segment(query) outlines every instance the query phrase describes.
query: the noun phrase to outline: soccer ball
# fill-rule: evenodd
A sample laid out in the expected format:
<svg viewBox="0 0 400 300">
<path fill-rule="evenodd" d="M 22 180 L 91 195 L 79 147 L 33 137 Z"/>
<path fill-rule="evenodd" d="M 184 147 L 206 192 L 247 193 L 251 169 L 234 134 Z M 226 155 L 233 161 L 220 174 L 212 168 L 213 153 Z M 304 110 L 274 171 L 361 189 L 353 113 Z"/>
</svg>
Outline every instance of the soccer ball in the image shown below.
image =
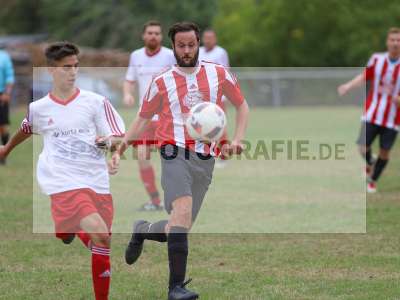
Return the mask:
<svg viewBox="0 0 400 300">
<path fill-rule="evenodd" d="M 218 141 L 222 136 L 224 132 L 227 123 L 225 114 L 223 110 L 217 105 L 213 103 L 209 102 L 202 102 L 193 106 L 190 111 L 185 123 L 188 133 L 194 140 L 198 140 L 202 141 L 211 142 Z"/>
</svg>

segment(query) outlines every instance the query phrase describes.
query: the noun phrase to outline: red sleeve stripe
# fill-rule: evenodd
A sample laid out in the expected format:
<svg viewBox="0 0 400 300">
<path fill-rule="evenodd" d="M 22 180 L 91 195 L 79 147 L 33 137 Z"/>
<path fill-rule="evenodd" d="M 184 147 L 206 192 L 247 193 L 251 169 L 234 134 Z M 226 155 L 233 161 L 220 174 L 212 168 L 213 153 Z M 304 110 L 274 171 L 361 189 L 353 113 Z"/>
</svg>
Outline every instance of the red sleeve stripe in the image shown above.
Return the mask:
<svg viewBox="0 0 400 300">
<path fill-rule="evenodd" d="M 113 126 L 113 132 L 116 134 L 114 135 L 122 136 L 123 134 L 119 127 L 117 122 L 112 108 L 110 103 L 106 100 L 105 102 L 106 110 L 108 111 L 109 117 Z"/>
<path fill-rule="evenodd" d="M 145 101 L 149 101 L 150 92 L 154 81 L 154 76 L 152 80 L 153 81 L 151 81 L 149 86 L 148 87 L 146 94 L 145 94 L 143 99 L 139 99 L 142 100 L 143 100 L 143 102 Z"/>
<path fill-rule="evenodd" d="M 123 134 L 121 130 L 120 130 L 116 121 L 115 118 L 112 108 L 106 98 L 104 101 L 104 106 L 107 120 L 110 127 L 112 131 L 113 135 L 122 136 Z"/>
</svg>

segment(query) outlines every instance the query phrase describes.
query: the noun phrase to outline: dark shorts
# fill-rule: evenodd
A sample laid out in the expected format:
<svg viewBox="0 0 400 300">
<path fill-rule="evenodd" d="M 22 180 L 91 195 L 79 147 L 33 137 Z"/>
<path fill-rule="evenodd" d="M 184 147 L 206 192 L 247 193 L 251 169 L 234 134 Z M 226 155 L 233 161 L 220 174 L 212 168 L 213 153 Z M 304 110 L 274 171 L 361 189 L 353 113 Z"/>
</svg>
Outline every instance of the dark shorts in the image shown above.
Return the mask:
<svg viewBox="0 0 400 300">
<path fill-rule="evenodd" d="M 380 148 L 386 150 L 390 150 L 394 144 L 397 136 L 398 131 L 394 129 L 389 128 L 377 125 L 367 122 L 363 122 L 357 142 L 357 144 L 362 145 L 369 147 L 371 146 L 377 136 L 379 135 L 379 140 Z"/>
<path fill-rule="evenodd" d="M 8 103 L 4 103 L 0 102 L 0 126 L 4 125 L 8 125 L 10 123 L 9 118 L 9 105 Z"/>
<path fill-rule="evenodd" d="M 209 186 L 212 180 L 212 176 L 215 162 L 214 158 L 210 156 L 201 156 L 201 155 L 183 148 L 178 147 L 171 145 L 166 145 L 161 147 L 160 151 L 162 171 L 161 180 L 162 187 L 164 191 L 164 202 L 165 208 L 168 213 L 171 213 L 173 201 L 184 196 L 191 196 L 193 200 L 192 215 L 192 219 L 194 222 L 198 214 Z"/>
</svg>

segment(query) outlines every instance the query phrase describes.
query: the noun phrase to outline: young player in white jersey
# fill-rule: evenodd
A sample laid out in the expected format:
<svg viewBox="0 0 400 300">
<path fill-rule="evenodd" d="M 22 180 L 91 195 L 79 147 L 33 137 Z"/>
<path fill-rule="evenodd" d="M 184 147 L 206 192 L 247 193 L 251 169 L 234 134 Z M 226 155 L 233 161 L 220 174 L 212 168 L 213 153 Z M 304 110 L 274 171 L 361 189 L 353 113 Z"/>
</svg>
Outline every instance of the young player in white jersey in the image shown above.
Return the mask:
<svg viewBox="0 0 400 300">
<path fill-rule="evenodd" d="M 390 156 L 390 151 L 395 142 L 399 128 L 400 122 L 400 75 L 400 28 L 391 28 L 388 32 L 386 41 L 388 52 L 384 53 L 377 53 L 373 54 L 368 63 L 365 71 L 348 82 L 338 87 L 338 93 L 343 96 L 352 89 L 363 85 L 368 80 L 370 84 L 370 89 L 365 104 L 365 109 L 362 119 L 362 126 L 358 140 L 360 152 L 366 161 L 366 171 L 368 180 L 367 191 L 373 193 L 377 191 L 376 183 L 387 164 Z M 376 161 L 373 158 L 371 146 L 377 136 L 380 138 L 380 148 L 378 157 Z"/>
<path fill-rule="evenodd" d="M 6 157 L 16 146 L 35 134 L 43 136 L 43 148 L 37 163 L 37 180 L 42 191 L 51 198 L 51 211 L 55 227 L 56 237 L 60 239 L 66 244 L 70 244 L 76 234 L 92 254 L 92 275 L 95 300 L 108 300 L 111 273 L 110 258 L 111 228 L 113 216 L 113 206 L 109 183 L 109 177 L 115 170 L 108 168 L 103 147 L 108 143 L 112 143 L 115 137 L 123 137 L 125 128 L 121 118 L 105 97 L 88 91 L 81 90 L 75 86 L 78 69 L 78 58 L 79 50 L 75 45 L 67 42 L 61 42 L 50 45 L 45 52 L 48 64 L 48 69 L 53 79 L 53 86 L 51 92 L 46 96 L 30 104 L 28 112 L 19 130 L 4 147 L 0 148 L 0 157 Z"/>
<path fill-rule="evenodd" d="M 144 47 L 132 52 L 124 84 L 124 101 L 126 105 L 130 106 L 134 104 L 135 100 L 133 94 L 136 86 L 138 89 L 140 107 L 146 91 L 152 79 L 152 77 L 176 63 L 172 50 L 161 46 L 162 38 L 162 31 L 161 24 L 157 21 L 150 21 L 144 24 L 142 37 L 144 42 Z M 154 168 L 151 163 L 150 158 L 151 147 L 155 139 L 154 135 L 158 122 L 158 116 L 154 116 L 151 122 L 138 140 L 133 142 L 133 146 L 137 148 L 137 154 L 140 177 L 151 200 L 145 204 L 140 208 L 147 211 L 158 210 L 162 210 L 159 193 L 156 185 Z"/>
<path fill-rule="evenodd" d="M 135 140 L 150 121 L 154 114 L 159 114 L 160 122 L 156 134 L 161 153 L 162 173 L 161 180 L 164 193 L 164 200 L 165 208 L 170 215 L 170 219 L 152 223 L 142 220 L 135 222 L 133 233 L 125 253 L 125 259 L 128 264 L 132 264 L 138 259 L 142 252 L 144 239 L 168 243 L 168 256 L 170 269 L 168 299 L 173 300 L 184 299 L 189 300 L 198 298 L 198 294 L 185 288 L 188 282 L 184 282 L 185 278 L 188 253 L 188 233 L 199 212 L 204 198 L 212 179 L 215 152 L 213 145 L 195 141 L 189 136 L 184 124 L 184 117 L 196 103 L 208 101 L 221 105 L 223 95 L 233 104 L 237 112 L 235 133 L 232 142 L 223 148 L 225 155 L 241 152 L 242 146 L 241 142 L 244 136 L 248 118 L 248 106 L 235 79 L 226 68 L 220 65 L 198 61 L 200 36 L 198 26 L 192 23 L 183 22 L 173 25 L 169 31 L 177 64 L 154 78 L 149 88 L 138 115 L 132 124 L 117 152 L 113 155 L 112 166 L 117 167 L 121 156 L 131 139 Z"/>
</svg>

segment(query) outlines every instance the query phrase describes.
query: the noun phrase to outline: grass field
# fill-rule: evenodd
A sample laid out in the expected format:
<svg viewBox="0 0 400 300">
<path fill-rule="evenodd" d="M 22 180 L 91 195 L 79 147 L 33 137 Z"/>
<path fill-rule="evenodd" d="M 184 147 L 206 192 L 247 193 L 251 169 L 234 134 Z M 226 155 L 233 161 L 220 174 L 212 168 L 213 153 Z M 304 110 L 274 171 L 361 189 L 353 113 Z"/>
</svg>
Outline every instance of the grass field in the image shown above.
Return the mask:
<svg viewBox="0 0 400 300">
<path fill-rule="evenodd" d="M 400 299 L 400 259 L 398 253 L 400 242 L 398 217 L 400 213 L 400 188 L 398 171 L 400 167 L 400 151 L 398 142 L 393 152 L 393 158 L 379 184 L 380 193 L 368 197 L 366 213 L 367 234 L 193 234 L 190 239 L 189 276 L 195 279 L 189 286 L 201 294 L 202 299 Z M 0 169 L 0 182 L 2 189 L 0 200 L 0 299 L 91 299 L 90 254 L 78 241 L 67 247 L 50 234 L 32 234 L 33 217 L 32 212 L 32 144 L 26 143 L 16 150 L 10 158 L 6 167 Z M 281 110 L 259 109 L 253 110 L 249 132 L 249 139 L 270 138 L 292 136 L 292 132 L 302 128 L 314 136 L 336 140 L 335 132 L 345 132 L 349 138 L 354 139 L 357 132 L 358 110 L 335 108 L 314 108 L 316 119 L 307 119 L 310 110 L 289 108 Z M 123 253 L 129 234 L 114 234 L 112 250 L 112 276 L 111 299 L 125 300 L 136 299 L 166 299 L 166 290 L 168 270 L 166 246 L 147 242 L 143 257 L 132 267 L 124 264 Z M 225 170 L 215 170 L 214 183 L 209 192 L 205 208 L 215 205 L 229 206 L 234 201 L 240 201 L 241 193 L 250 195 L 247 199 L 257 199 L 266 194 L 275 195 L 281 191 L 279 187 L 274 194 L 268 188 L 282 183 L 274 180 L 274 175 L 264 179 L 262 170 L 274 167 L 267 164 L 257 170 L 258 162 L 252 163 L 233 161 Z M 115 202 L 131 200 L 134 205 L 119 207 L 130 209 L 145 200 L 145 194 L 137 178 L 137 171 L 134 161 L 122 165 L 120 179 L 113 179 L 113 190 L 117 185 Z M 125 186 L 131 184 L 132 190 L 124 197 L 118 184 Z M 20 121 L 24 112 L 18 110 L 13 120 L 14 128 Z M 295 190 L 284 194 L 301 197 L 304 191 Z M 313 123 L 319 120 L 327 126 L 323 131 Z M 339 123 L 328 117 L 336 114 L 342 116 Z M 245 225 L 251 221 L 242 217 L 236 221 Z M 132 210 L 132 220 L 142 216 Z M 206 219 L 199 216 L 199 228 Z M 282 174 L 273 170 L 277 178 Z M 306 169 L 300 169 L 304 174 L 308 174 Z M 156 219 L 160 216 L 145 215 Z M 288 124 L 279 127 L 274 124 Z"/>
</svg>

